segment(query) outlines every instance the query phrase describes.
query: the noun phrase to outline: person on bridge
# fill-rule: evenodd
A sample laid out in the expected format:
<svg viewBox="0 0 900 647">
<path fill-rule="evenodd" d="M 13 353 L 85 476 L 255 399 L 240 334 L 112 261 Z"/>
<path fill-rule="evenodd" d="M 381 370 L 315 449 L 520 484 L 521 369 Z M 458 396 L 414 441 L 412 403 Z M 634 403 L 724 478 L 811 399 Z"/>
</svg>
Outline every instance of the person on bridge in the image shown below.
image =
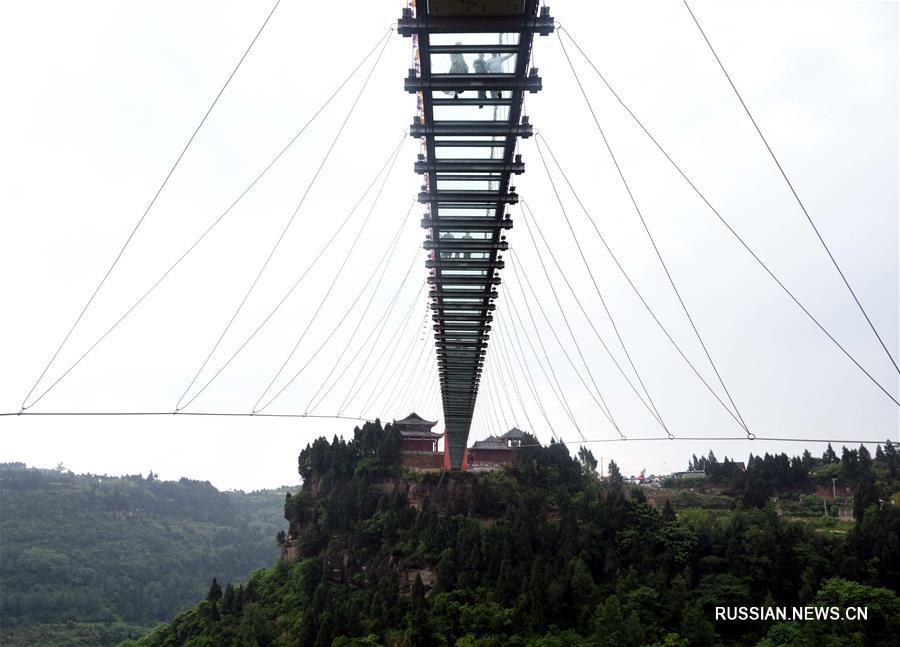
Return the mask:
<svg viewBox="0 0 900 647">
<path fill-rule="evenodd" d="M 502 73 L 503 69 L 502 68 L 504 61 L 514 56 L 513 52 L 504 56 L 498 53 L 493 53 L 491 57 L 485 61 L 488 74 L 493 74 Z M 496 99 L 502 99 L 502 92 L 498 90 L 492 90 L 492 96 Z"/>
<path fill-rule="evenodd" d="M 473 240 L 473 238 L 470 234 L 469 232 L 465 232 L 461 238 L 463 239 L 461 240 Z M 471 258 L 471 253 L 468 251 L 466 251 L 462 253 L 462 258 L 467 259 Z"/>
<path fill-rule="evenodd" d="M 488 74 L 487 62 L 484 58 L 484 53 L 479 53 L 477 58 L 473 63 L 473 70 L 475 74 Z M 482 88 L 479 92 L 479 99 L 486 99 L 486 92 Z M 483 109 L 484 104 L 479 105 L 479 109 Z"/>
<path fill-rule="evenodd" d="M 451 233 L 447 232 L 443 232 L 439 235 L 441 240 L 451 240 L 455 238 Z M 454 254 L 451 250 L 451 252 L 446 252 L 446 258 L 450 259 L 454 259 Z"/>
<path fill-rule="evenodd" d="M 449 74 L 467 74 L 469 71 L 468 65 L 465 60 L 464 56 L 461 53 L 458 52 L 450 54 L 451 66 L 450 64 Z M 460 91 L 452 92 L 454 98 L 458 98 L 461 93 Z M 456 45 L 461 46 L 461 42 L 457 42 Z M 445 91 L 446 94 L 452 94 L 448 91 Z"/>
</svg>

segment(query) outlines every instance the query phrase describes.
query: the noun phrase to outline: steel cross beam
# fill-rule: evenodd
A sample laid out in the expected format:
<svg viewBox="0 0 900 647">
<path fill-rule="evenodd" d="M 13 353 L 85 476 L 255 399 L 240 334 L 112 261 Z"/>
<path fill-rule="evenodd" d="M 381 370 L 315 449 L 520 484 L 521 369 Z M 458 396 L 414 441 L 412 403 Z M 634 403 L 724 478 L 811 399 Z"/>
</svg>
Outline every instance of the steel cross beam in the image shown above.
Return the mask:
<svg viewBox="0 0 900 647">
<path fill-rule="evenodd" d="M 451 469 L 462 467 L 484 362 L 503 261 L 502 254 L 508 247 L 504 231 L 513 226 L 506 207 L 519 201 L 510 177 L 525 171 L 521 156 L 516 153 L 518 139 L 532 136 L 532 124 L 521 115 L 524 93 L 541 91 L 542 81 L 530 63 L 534 36 L 551 34 L 555 24 L 546 6 L 539 9 L 539 0 L 460 2 L 453 0 L 417 0 L 398 20 L 398 33 L 412 38 L 417 63 L 404 80 L 404 90 L 417 95 L 418 112 L 409 133 L 422 141 L 423 150 L 415 164 L 415 172 L 424 177 L 418 200 L 427 208 L 421 223 L 427 234 L 423 247 L 430 252 L 426 263 L 445 426 L 445 441 Z M 476 65 L 476 59 L 494 55 L 509 59 L 504 65 Z"/>
</svg>

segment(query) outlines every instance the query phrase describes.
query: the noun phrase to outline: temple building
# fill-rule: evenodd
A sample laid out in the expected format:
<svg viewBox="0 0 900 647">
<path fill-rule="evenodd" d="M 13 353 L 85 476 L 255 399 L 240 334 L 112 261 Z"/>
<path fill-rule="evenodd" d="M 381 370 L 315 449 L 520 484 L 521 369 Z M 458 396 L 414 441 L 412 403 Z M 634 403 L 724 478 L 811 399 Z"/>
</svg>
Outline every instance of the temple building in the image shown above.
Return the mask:
<svg viewBox="0 0 900 647">
<path fill-rule="evenodd" d="M 490 471 L 514 464 L 518 453 L 517 448 L 521 446 L 525 434 L 517 428 L 512 428 L 506 433 L 498 437 L 492 435 L 481 441 L 477 441 L 467 450 L 466 459 L 466 467 L 474 471 Z"/>
<path fill-rule="evenodd" d="M 444 434 L 432 431 L 438 421 L 428 421 L 414 412 L 402 419 L 393 421 L 392 425 L 398 430 L 401 436 L 401 464 L 406 467 L 418 470 L 430 470 L 451 469 L 449 453 L 445 444 L 442 452 L 439 448 L 439 444 Z M 517 459 L 518 448 L 522 446 L 525 435 L 523 431 L 514 427 L 501 436 L 489 436 L 483 440 L 474 442 L 464 455 L 463 468 L 475 471 L 493 471 L 509 465 L 514 465 Z"/>
<path fill-rule="evenodd" d="M 444 455 L 438 451 L 438 444 L 443 434 L 431 431 L 438 422 L 425 420 L 413 412 L 403 419 L 393 421 L 393 426 L 401 433 L 401 464 L 407 467 L 419 469 L 441 469 L 444 465 Z"/>
</svg>

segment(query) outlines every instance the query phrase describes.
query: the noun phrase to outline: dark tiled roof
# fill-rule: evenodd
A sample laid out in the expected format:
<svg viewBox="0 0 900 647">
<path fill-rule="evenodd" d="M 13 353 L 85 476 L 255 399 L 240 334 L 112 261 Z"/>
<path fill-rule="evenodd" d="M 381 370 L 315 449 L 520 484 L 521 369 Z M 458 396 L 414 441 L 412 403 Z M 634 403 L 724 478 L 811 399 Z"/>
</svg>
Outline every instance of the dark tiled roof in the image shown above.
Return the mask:
<svg viewBox="0 0 900 647">
<path fill-rule="evenodd" d="M 524 433 L 519 428 L 514 427 L 500 437 L 503 439 L 520 439 L 524 438 Z"/>
<path fill-rule="evenodd" d="M 472 449 L 509 449 L 507 442 L 501 438 L 491 435 L 483 440 L 474 442 Z"/>
<path fill-rule="evenodd" d="M 438 421 L 429 421 L 422 418 L 414 412 L 413 412 L 405 418 L 400 420 L 394 420 L 394 425 L 426 425 L 430 427 L 436 425 Z"/>
<path fill-rule="evenodd" d="M 444 436 L 442 433 L 438 433 L 427 430 L 415 430 L 405 429 L 401 427 L 399 430 L 402 436 L 408 438 L 417 438 L 438 439 Z"/>
</svg>

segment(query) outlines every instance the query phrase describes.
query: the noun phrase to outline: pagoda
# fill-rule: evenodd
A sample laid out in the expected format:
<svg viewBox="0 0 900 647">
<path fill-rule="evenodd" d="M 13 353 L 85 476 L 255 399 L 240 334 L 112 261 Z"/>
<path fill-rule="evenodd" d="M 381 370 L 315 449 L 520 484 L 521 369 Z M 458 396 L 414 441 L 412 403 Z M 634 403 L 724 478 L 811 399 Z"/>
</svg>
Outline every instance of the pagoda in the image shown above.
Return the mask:
<svg viewBox="0 0 900 647">
<path fill-rule="evenodd" d="M 401 448 L 401 453 L 438 453 L 438 441 L 443 437 L 443 434 L 433 432 L 432 429 L 438 421 L 427 421 L 414 412 L 403 419 L 393 421 L 393 425 L 402 435 Z"/>
</svg>

